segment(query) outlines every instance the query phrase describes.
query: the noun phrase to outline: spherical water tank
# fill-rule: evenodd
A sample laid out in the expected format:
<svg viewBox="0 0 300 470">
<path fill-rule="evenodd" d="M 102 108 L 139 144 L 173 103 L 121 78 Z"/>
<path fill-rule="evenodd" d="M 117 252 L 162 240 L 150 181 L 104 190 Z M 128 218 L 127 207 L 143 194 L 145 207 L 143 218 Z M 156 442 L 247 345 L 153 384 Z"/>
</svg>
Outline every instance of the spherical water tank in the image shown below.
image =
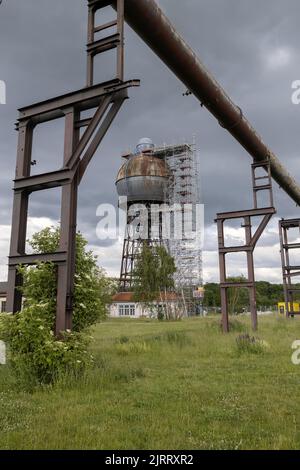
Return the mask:
<svg viewBox="0 0 300 470">
<path fill-rule="evenodd" d="M 166 187 L 170 173 L 169 169 L 164 160 L 155 157 L 151 151 L 154 147 L 152 142 L 140 142 L 137 147 L 137 150 L 141 151 L 141 146 L 145 146 L 143 152 L 133 155 L 123 164 L 118 173 L 116 180 L 116 184 L 118 195 L 127 197 L 128 202 L 139 201 L 148 201 L 163 202 L 165 198 Z"/>
</svg>

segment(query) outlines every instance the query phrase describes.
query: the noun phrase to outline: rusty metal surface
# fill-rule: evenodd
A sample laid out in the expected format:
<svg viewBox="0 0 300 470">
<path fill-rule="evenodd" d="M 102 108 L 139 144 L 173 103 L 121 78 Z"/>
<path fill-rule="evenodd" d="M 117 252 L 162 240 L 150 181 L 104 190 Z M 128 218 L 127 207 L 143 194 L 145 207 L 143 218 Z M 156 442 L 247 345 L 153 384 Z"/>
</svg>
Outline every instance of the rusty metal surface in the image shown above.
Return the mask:
<svg viewBox="0 0 300 470">
<path fill-rule="evenodd" d="M 229 332 L 228 289 L 233 287 L 238 288 L 247 288 L 249 292 L 250 310 L 252 326 L 254 332 L 257 328 L 257 322 L 256 291 L 254 269 L 254 260 L 253 256 L 256 245 L 264 230 L 276 211 L 274 207 L 268 207 L 258 208 L 257 191 L 268 191 L 270 203 L 273 202 L 272 182 L 270 176 L 270 161 L 266 161 L 259 164 L 252 164 L 252 182 L 254 209 L 240 211 L 221 213 L 217 214 L 218 246 L 220 278 L 221 310 L 222 314 L 222 326 L 225 333 Z M 227 277 L 226 260 L 226 255 L 230 253 L 239 253 L 237 252 L 246 253 L 247 263 L 247 271 L 248 275 L 245 282 L 229 282 Z M 245 244 L 238 246 L 227 246 L 225 242 L 225 222 L 229 220 L 233 220 L 238 218 L 243 219 L 242 227 L 244 228 L 245 238 Z M 255 172 L 257 168 L 264 168 L 267 173 L 268 185 L 259 186 Z M 253 223 L 252 219 L 260 216 L 262 218 L 255 232 L 252 231 Z"/>
<path fill-rule="evenodd" d="M 257 163 L 269 157 L 271 162 L 271 172 L 274 179 L 281 187 L 296 203 L 300 205 L 300 188 L 298 184 L 285 168 L 274 153 L 267 146 L 243 114 L 240 108 L 236 106 L 220 85 L 205 67 L 197 56 L 176 30 L 158 5 L 154 0 L 125 0 L 125 20 L 135 31 L 199 100 L 247 151 Z M 115 8 L 116 2 L 112 0 L 112 4 Z"/>
<path fill-rule="evenodd" d="M 38 124 L 62 117 L 64 117 L 64 110 L 71 106 L 76 106 L 77 111 L 85 111 L 99 106 L 101 100 L 109 94 L 115 94 L 131 87 L 137 87 L 141 84 L 139 80 L 131 80 L 124 82 L 120 82 L 117 80 L 114 80 L 95 85 L 89 88 L 85 88 L 78 90 L 40 102 L 19 109 L 19 123 L 31 119 L 33 125 Z"/>
<path fill-rule="evenodd" d="M 123 74 L 123 40 L 118 47 L 118 58 L 116 66 L 118 79 L 109 81 L 58 97 L 21 109 L 17 126 L 19 136 L 15 182 L 8 279 L 7 311 L 14 313 L 22 309 L 22 294 L 20 288 L 22 284 L 22 277 L 18 269 L 19 264 L 33 265 L 39 262 L 54 262 L 57 268 L 57 291 L 55 333 L 59 337 L 62 331 L 72 328 L 72 323 L 76 250 L 76 234 L 78 187 L 85 171 L 122 105 L 128 97 L 127 91 L 129 87 L 137 85 L 137 81 L 122 82 L 120 78 Z M 59 248 L 57 252 L 31 255 L 26 253 L 26 234 L 28 215 L 28 203 L 30 192 L 62 186 Z M 62 168 L 53 172 L 31 176 L 32 144 L 34 131 L 37 124 L 64 117 L 64 147 Z M 118 0 L 118 29 L 123 33 L 123 0 Z M 81 112 L 97 106 L 94 116 L 88 120 L 83 118 Z M 93 67 L 90 61 L 90 79 L 93 84 Z M 80 127 L 87 127 L 81 137 Z M 99 6 L 104 2 L 97 2 Z M 89 23 L 89 27 L 95 27 Z"/>
<path fill-rule="evenodd" d="M 120 169 L 117 176 L 116 181 L 118 181 L 124 178 L 132 177 L 137 176 L 154 176 L 168 178 L 170 174 L 168 169 L 164 161 L 156 157 L 145 154 L 141 154 L 133 157 L 123 164 Z"/>
<path fill-rule="evenodd" d="M 284 219 L 279 221 L 279 226 L 280 248 L 282 268 L 283 282 L 285 305 L 287 318 L 300 314 L 300 313 L 294 311 L 294 302 L 296 302 L 295 294 L 299 294 L 300 290 L 299 286 L 296 283 L 295 278 L 300 276 L 300 265 L 291 265 L 291 251 L 300 249 L 300 243 L 290 242 L 289 229 L 298 229 L 300 235 L 300 219 Z"/>
<path fill-rule="evenodd" d="M 119 170 L 116 181 L 116 185 L 119 196 L 126 196 L 129 201 L 150 201 L 163 202 L 168 181 L 170 174 L 166 163 L 162 160 L 148 154 L 143 154 L 134 156 L 125 162 Z"/>
<path fill-rule="evenodd" d="M 96 15 L 97 11 L 105 7 L 111 3 L 108 1 L 99 0 L 97 1 L 88 1 L 88 32 L 87 55 L 87 87 L 91 87 L 94 82 L 94 62 L 95 56 L 104 52 L 114 49 L 117 51 L 116 58 L 116 78 L 122 82 L 124 78 L 124 0 L 116 0 L 116 8 L 117 16 L 115 20 L 98 25 Z M 108 35 L 97 39 L 96 34 L 108 30 Z M 113 27 L 115 31 L 110 31 Z"/>
</svg>

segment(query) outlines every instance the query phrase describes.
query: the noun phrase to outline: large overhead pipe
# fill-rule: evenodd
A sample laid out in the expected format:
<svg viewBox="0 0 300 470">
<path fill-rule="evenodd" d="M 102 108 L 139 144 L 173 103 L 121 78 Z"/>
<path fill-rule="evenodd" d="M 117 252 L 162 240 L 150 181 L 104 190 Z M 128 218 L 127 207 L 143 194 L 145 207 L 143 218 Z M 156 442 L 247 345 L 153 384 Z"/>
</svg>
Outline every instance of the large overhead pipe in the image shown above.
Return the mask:
<svg viewBox="0 0 300 470">
<path fill-rule="evenodd" d="M 256 162 L 263 161 L 270 157 L 272 176 L 279 186 L 300 206 L 300 187 L 287 171 L 276 156 L 264 143 L 262 139 L 245 117 L 241 109 L 235 105 L 220 85 L 208 71 L 194 52 L 179 34 L 158 5 L 155 0 L 125 0 L 125 20 L 144 41 L 162 60 L 172 71 L 199 100 L 217 119 L 222 126 L 243 146 Z"/>
</svg>

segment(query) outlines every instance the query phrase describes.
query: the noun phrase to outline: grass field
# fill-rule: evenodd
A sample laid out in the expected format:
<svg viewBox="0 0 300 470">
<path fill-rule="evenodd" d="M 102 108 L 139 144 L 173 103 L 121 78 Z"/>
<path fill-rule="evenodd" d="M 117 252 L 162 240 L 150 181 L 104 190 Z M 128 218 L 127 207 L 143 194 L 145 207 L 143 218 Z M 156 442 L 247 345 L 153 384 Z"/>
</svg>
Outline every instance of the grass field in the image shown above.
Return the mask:
<svg viewBox="0 0 300 470">
<path fill-rule="evenodd" d="M 78 382 L 67 380 L 52 387 L 27 393 L 17 388 L 8 368 L 0 365 L 0 449 L 261 449 L 300 449 L 300 367 L 291 363 L 291 343 L 300 338 L 300 321 L 279 319 L 275 317 L 260 318 L 258 336 L 270 345 L 259 354 L 238 353 L 235 338 L 249 327 L 249 318 L 244 318 L 228 336 L 220 333 L 217 318 L 191 319 L 173 323 L 142 320 L 111 320 L 96 326 L 93 347 L 96 367 Z"/>
</svg>

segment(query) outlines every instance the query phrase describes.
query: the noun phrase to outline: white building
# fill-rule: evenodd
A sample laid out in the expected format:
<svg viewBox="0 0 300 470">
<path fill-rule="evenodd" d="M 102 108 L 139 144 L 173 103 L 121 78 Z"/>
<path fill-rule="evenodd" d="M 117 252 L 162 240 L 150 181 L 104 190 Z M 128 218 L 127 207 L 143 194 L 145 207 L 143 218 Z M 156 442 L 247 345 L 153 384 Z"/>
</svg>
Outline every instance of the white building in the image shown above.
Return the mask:
<svg viewBox="0 0 300 470">
<path fill-rule="evenodd" d="M 156 308 L 151 311 L 151 308 L 147 307 L 143 304 L 139 302 L 135 302 L 133 299 L 133 292 L 121 292 L 114 295 L 110 306 L 109 313 L 110 317 L 116 318 L 117 317 L 137 318 L 144 317 L 154 317 L 157 315 L 153 311 L 157 312 L 159 308 L 167 307 L 168 310 L 174 314 L 176 314 L 176 310 L 179 303 L 177 294 L 169 291 L 166 295 L 162 294 L 162 299 L 158 299 L 155 303 L 154 301 L 152 306 Z"/>
<path fill-rule="evenodd" d="M 6 305 L 7 287 L 7 283 L 4 282 L 0 282 L 0 313 L 6 312 Z"/>
</svg>

